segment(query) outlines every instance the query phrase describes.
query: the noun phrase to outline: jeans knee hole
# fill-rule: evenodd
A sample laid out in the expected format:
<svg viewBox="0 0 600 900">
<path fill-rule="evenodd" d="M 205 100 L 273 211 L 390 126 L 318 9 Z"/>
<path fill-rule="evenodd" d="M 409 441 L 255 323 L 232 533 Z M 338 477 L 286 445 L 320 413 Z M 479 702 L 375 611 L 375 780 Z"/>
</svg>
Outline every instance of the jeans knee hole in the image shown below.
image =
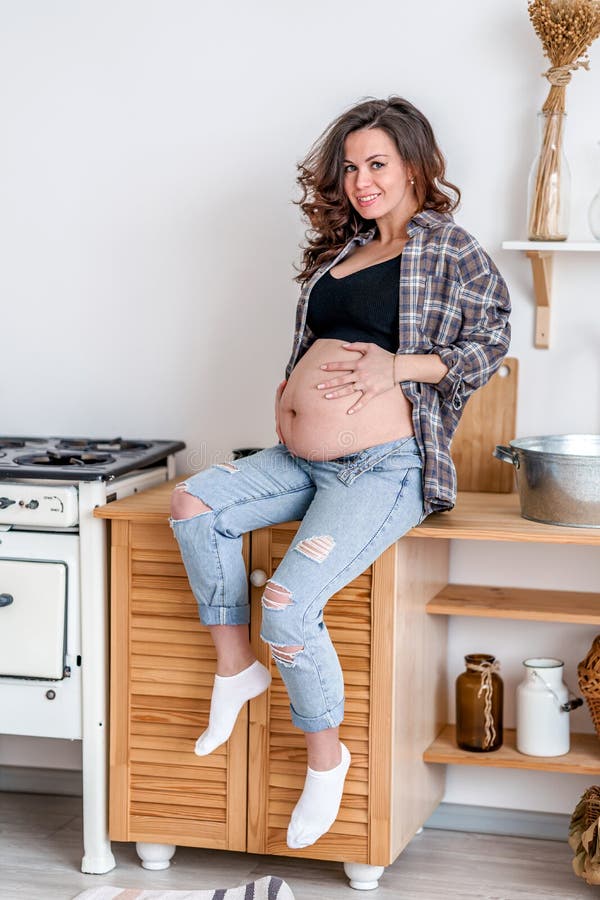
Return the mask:
<svg viewBox="0 0 600 900">
<path fill-rule="evenodd" d="M 301 540 L 293 549 L 313 560 L 320 563 L 326 560 L 330 553 L 335 546 L 335 541 L 331 535 L 319 535 Z"/>
<path fill-rule="evenodd" d="M 171 516 L 168 523 L 172 526 L 173 522 L 180 522 L 189 521 L 207 513 L 214 511 L 204 501 L 190 493 L 187 489 L 187 483 L 184 482 L 177 485 L 173 493 L 171 501 Z M 179 508 L 179 497 L 186 496 L 186 500 L 181 502 L 181 511 Z M 204 508 L 198 510 L 198 503 Z M 183 515 L 178 514 L 183 511 Z"/>
<path fill-rule="evenodd" d="M 293 667 L 295 664 L 297 655 L 304 650 L 304 646 L 281 646 L 271 644 L 271 653 L 274 660 L 286 667 Z"/>
<path fill-rule="evenodd" d="M 261 601 L 263 608 L 267 609 L 282 610 L 292 605 L 292 599 L 291 592 L 281 585 L 269 581 L 265 587 L 265 590 L 262 596 Z"/>
</svg>

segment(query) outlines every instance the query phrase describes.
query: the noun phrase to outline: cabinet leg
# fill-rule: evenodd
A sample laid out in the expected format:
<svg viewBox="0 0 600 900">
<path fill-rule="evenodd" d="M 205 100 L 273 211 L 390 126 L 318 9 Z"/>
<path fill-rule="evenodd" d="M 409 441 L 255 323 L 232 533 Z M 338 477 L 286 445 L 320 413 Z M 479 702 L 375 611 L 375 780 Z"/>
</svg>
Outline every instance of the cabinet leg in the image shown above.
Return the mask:
<svg viewBox="0 0 600 900">
<path fill-rule="evenodd" d="M 365 864 L 350 862 L 343 863 L 345 873 L 349 879 L 350 887 L 359 890 L 371 890 L 377 888 L 379 879 L 384 873 L 385 867 L 381 866 L 374 866 Z"/>
<path fill-rule="evenodd" d="M 175 853 L 176 847 L 175 845 L 160 844 L 154 843 L 136 842 L 136 850 L 140 858 L 142 867 L 151 870 L 160 870 L 169 868 L 171 859 Z"/>
</svg>

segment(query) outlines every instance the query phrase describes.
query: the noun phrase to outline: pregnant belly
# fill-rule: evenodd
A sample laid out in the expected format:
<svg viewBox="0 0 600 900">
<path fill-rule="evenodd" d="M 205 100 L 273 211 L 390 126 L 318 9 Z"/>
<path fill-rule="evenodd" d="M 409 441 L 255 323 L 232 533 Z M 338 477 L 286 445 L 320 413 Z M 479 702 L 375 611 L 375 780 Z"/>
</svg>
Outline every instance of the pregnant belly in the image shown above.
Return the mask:
<svg viewBox="0 0 600 900">
<path fill-rule="evenodd" d="M 287 447 L 295 455 L 317 461 L 323 461 L 354 453 L 371 446 L 414 434 L 412 419 L 412 406 L 399 385 L 369 401 L 363 408 L 350 415 L 346 413 L 361 397 L 360 391 L 334 399 L 325 399 L 326 390 L 317 390 L 317 384 L 345 374 L 341 372 L 328 372 L 319 368 L 325 362 L 357 360 L 362 356 L 359 352 L 340 349 L 343 341 L 329 338 L 316 340 L 302 357 L 292 372 L 280 400 L 279 409 L 280 431 Z"/>
</svg>

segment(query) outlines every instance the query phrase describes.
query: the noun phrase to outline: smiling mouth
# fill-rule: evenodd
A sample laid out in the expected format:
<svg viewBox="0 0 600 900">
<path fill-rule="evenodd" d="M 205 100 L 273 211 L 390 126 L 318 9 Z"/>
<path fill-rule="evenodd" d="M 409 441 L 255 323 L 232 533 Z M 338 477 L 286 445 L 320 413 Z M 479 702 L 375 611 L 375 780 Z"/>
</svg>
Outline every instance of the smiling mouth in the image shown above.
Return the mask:
<svg viewBox="0 0 600 900">
<path fill-rule="evenodd" d="M 365 195 L 361 197 L 357 197 L 357 202 L 362 206 L 368 206 L 375 202 L 375 200 L 381 195 L 378 193 L 374 193 L 376 194 Z"/>
</svg>

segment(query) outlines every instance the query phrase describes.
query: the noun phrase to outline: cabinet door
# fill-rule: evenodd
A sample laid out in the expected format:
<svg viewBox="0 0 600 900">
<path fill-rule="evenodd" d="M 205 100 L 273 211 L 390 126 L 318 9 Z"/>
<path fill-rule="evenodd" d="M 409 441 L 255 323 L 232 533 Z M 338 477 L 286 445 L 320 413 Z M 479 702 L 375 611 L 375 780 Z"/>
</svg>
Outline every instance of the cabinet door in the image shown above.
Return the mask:
<svg viewBox="0 0 600 900">
<path fill-rule="evenodd" d="M 327 602 L 324 616 L 343 668 L 346 702 L 340 736 L 353 755 L 339 814 L 330 832 L 306 850 L 290 851 L 285 840 L 290 815 L 303 787 L 306 770 L 305 735 L 291 724 L 287 693 L 266 644 L 260 638 L 262 588 L 252 588 L 251 635 L 256 654 L 274 675 L 271 690 L 250 702 L 248 790 L 248 851 L 385 865 L 393 861 L 435 809 L 444 794 L 445 767 L 425 764 L 423 753 L 447 722 L 445 675 L 447 624 L 443 617 L 427 615 L 427 603 L 448 581 L 448 540 L 427 541 L 406 536 L 384 551 L 373 564 Z M 251 536 L 251 569 L 262 569 L 271 577 L 294 537 L 299 523 L 294 522 L 255 531 Z"/>
<path fill-rule="evenodd" d="M 293 854 L 313 858 L 367 862 L 369 839 L 369 756 L 372 566 L 330 599 L 325 608 L 325 621 L 341 661 L 345 684 L 345 717 L 340 729 L 340 738 L 349 748 L 352 758 L 339 815 L 331 830 L 313 846 Z M 252 588 L 252 642 L 259 659 L 270 668 L 273 678 L 270 690 L 250 703 L 248 808 L 248 852 L 291 855 L 286 843 L 286 832 L 291 812 L 303 788 L 306 772 L 306 752 L 304 734 L 291 724 L 287 692 L 267 646 L 260 638 L 261 599 L 264 588 Z M 251 569 L 263 569 L 270 577 L 281 560 L 297 530 L 298 522 L 253 531 Z"/>
<path fill-rule="evenodd" d="M 110 838 L 236 850 L 246 850 L 247 712 L 243 709 L 229 743 L 205 758 L 194 755 L 194 742 L 207 725 L 216 658 L 209 632 L 199 622 L 196 600 L 192 595 L 178 547 L 169 525 L 146 525 L 134 522 L 113 521 L 112 526 L 111 709 L 110 790 Z M 244 557 L 247 563 L 249 539 L 244 540 Z"/>
</svg>

